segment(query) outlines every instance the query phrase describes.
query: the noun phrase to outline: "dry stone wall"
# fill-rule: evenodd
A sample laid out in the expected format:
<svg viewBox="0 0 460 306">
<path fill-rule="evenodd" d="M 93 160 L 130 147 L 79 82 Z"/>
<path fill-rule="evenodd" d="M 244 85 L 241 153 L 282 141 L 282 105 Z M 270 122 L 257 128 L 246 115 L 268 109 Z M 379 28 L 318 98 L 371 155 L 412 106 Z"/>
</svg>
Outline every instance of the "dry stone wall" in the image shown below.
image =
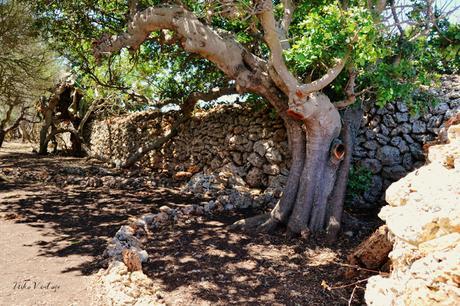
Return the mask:
<svg viewBox="0 0 460 306">
<path fill-rule="evenodd" d="M 424 164 L 425 158 L 423 146 L 436 138 L 446 121 L 456 115 L 460 109 L 460 76 L 444 76 L 441 81 L 441 88 L 431 90 L 439 99 L 439 103 L 423 115 L 412 115 L 405 104 L 398 102 L 387 104 L 384 108 L 380 108 L 364 105 L 365 111 L 353 155 L 355 164 L 364 167 L 372 172 L 370 188 L 361 195 L 354 196 L 353 202 L 360 207 L 367 207 L 384 199 L 384 192 L 392 182 L 396 181 L 408 173 Z"/>
<path fill-rule="evenodd" d="M 243 105 L 230 105 L 199 112 L 181 129 L 180 133 L 159 152 L 154 152 L 142 161 L 144 166 L 167 171 L 173 175 L 177 173 L 193 174 L 198 172 L 190 182 L 210 187 L 223 188 L 238 186 L 273 190 L 276 195 L 281 190 L 286 181 L 289 170 L 290 159 L 286 133 L 281 120 L 273 117 L 269 110 L 254 111 Z M 361 195 L 355 195 L 353 202 L 357 207 L 366 209 L 374 207 L 384 199 L 384 190 L 392 183 L 423 164 L 425 159 L 423 148 L 424 144 L 435 139 L 444 122 L 453 116 L 460 108 L 460 76 L 443 76 L 441 89 L 432 89 L 441 102 L 424 115 L 411 115 L 404 104 L 397 102 L 388 104 L 385 108 L 366 107 L 353 156 L 355 165 L 364 167 L 372 173 L 370 188 Z M 92 150 L 95 154 L 109 158 L 116 163 L 120 163 L 141 146 L 152 139 L 167 133 L 170 125 L 170 117 L 164 116 L 157 112 L 147 111 L 120 118 L 112 118 L 90 123 L 87 137 Z M 205 177 L 213 173 L 215 177 Z"/>
</svg>

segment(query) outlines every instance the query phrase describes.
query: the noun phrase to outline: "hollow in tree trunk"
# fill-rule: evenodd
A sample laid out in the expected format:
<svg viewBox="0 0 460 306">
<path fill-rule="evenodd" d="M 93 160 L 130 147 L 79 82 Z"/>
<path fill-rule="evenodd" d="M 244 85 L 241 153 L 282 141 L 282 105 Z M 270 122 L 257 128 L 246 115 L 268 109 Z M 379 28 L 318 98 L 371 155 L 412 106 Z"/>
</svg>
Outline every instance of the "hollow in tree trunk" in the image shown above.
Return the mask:
<svg viewBox="0 0 460 306">
<path fill-rule="evenodd" d="M 0 148 L 2 147 L 5 137 L 6 132 L 5 134 L 5 132 L 0 130 Z"/>
</svg>

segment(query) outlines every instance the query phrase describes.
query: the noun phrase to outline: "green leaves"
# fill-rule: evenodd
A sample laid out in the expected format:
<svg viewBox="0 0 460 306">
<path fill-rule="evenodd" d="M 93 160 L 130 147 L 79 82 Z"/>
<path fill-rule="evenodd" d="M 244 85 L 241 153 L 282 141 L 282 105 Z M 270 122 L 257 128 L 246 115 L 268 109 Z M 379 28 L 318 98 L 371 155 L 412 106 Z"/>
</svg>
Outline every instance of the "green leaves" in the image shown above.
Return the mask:
<svg viewBox="0 0 460 306">
<path fill-rule="evenodd" d="M 375 62 L 379 55 L 375 42 L 378 32 L 373 22 L 371 14 L 364 9 L 359 7 L 351 7 L 345 11 L 340 7 L 339 1 L 334 1 L 323 5 L 313 4 L 309 6 L 305 3 L 299 6 L 295 19 L 297 22 L 291 27 L 292 47 L 285 55 L 289 65 L 299 76 L 306 77 L 313 69 L 319 75 L 333 65 L 336 58 L 342 58 L 348 48 L 352 49 L 352 61 L 359 66 L 363 66 L 371 62 Z"/>
</svg>

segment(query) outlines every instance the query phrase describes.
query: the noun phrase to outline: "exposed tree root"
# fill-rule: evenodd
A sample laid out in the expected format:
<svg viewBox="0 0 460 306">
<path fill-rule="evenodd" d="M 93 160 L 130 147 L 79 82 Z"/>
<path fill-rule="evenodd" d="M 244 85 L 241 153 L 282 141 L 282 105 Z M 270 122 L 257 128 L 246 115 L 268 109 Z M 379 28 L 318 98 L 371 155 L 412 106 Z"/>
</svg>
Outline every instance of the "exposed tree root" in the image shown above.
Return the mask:
<svg viewBox="0 0 460 306">
<path fill-rule="evenodd" d="M 264 213 L 266 214 L 261 214 L 256 216 L 240 220 L 236 222 L 229 226 L 229 229 L 233 230 L 238 229 L 245 231 L 249 231 L 254 230 L 265 223 L 269 221 L 271 218 L 269 213 Z"/>
</svg>

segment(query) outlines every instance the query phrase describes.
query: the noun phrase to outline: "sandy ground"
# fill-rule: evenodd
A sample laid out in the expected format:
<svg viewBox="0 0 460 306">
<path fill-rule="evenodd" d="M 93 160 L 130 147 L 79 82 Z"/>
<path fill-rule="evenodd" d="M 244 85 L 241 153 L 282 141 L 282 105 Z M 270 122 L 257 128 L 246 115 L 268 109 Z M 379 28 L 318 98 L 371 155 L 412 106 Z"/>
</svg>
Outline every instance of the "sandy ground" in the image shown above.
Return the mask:
<svg viewBox="0 0 460 306">
<path fill-rule="evenodd" d="M 0 305 L 92 305 L 92 295 L 88 285 L 91 277 L 82 275 L 80 271 L 73 269 L 77 266 L 88 260 L 87 256 L 74 255 L 62 257 L 44 255 L 39 245 L 51 241 L 51 230 L 42 224 L 18 224 L 0 219 L 0 230 L 1 264 L 2 277 L 0 279 Z"/>
<path fill-rule="evenodd" d="M 0 244 L 1 256 L 0 267 L 1 271 L 0 284 L 0 305 L 15 305 L 19 306 L 40 305 L 94 305 L 89 284 L 91 276 L 84 276 L 79 269 L 75 268 L 90 260 L 91 256 L 72 255 L 66 256 L 51 256 L 51 252 L 65 246 L 66 242 L 55 243 L 52 247 L 50 243 L 53 239 L 53 231 L 48 224 L 39 222 L 18 223 L 0 218 Z M 6 143 L 4 148 L 0 149 L 0 166 L 4 157 L 14 152 L 31 152 L 32 146 L 19 143 Z M 5 204 L 8 197 L 26 198 L 41 191 L 31 192 L 21 188 L 7 192 L 0 188 L 0 206 Z M 46 245 L 49 252 L 44 252 L 43 245 Z"/>
<path fill-rule="evenodd" d="M 176 189 L 144 186 L 144 182 L 152 179 L 147 175 L 132 174 L 128 171 L 114 171 L 105 167 L 99 162 L 78 158 L 52 155 L 40 156 L 32 152 L 32 146 L 20 143 L 6 143 L 0 150 L 0 256 L 0 306 L 7 305 L 101 305 L 98 301 L 92 299 L 95 294 L 87 289 L 92 277 L 103 265 L 100 257 L 105 249 L 108 241 L 129 218 L 154 211 L 164 204 L 175 205 L 185 205 L 196 200 L 189 195 L 183 195 Z M 103 176 L 133 181 L 115 187 L 99 186 L 88 186 L 84 183 Z M 134 180 L 143 180 L 139 184 Z"/>
</svg>

